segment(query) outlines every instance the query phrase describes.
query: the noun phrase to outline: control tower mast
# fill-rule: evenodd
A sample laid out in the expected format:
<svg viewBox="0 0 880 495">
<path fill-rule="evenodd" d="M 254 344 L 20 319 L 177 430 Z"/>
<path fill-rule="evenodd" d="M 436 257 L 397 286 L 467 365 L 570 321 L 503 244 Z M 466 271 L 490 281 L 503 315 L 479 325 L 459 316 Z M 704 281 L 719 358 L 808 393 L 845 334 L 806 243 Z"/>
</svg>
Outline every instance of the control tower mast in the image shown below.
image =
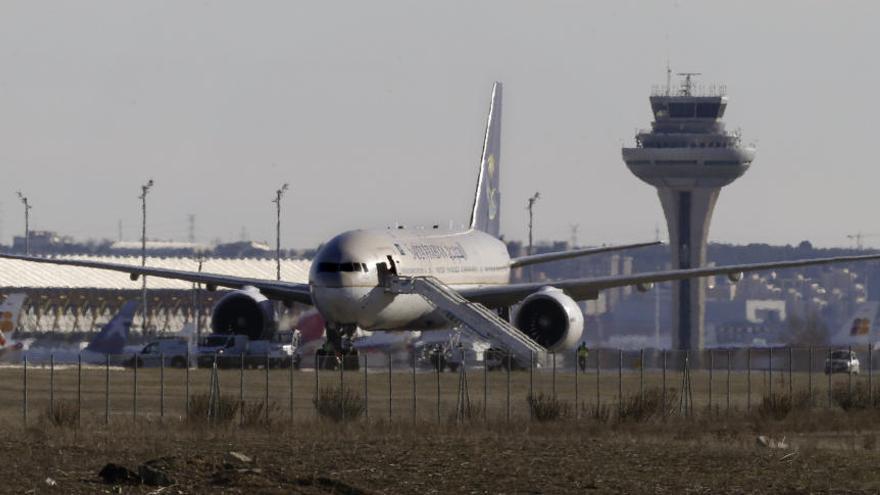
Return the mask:
<svg viewBox="0 0 880 495">
<path fill-rule="evenodd" d="M 723 86 L 697 87 L 693 80 L 700 73 L 678 73 L 683 78 L 680 87 L 674 91 L 668 80 L 666 87 L 653 89 L 650 99 L 654 119 L 651 130 L 642 130 L 635 137 L 635 147 L 622 149 L 623 159 L 630 171 L 643 181 L 657 188 L 668 226 L 673 267 L 677 269 L 695 268 L 705 265 L 707 236 L 712 213 L 721 189 L 741 176 L 749 167 L 755 156 L 755 148 L 742 145 L 740 135 L 727 132 L 722 120 L 727 104 L 726 90 Z M 705 279 L 690 279 L 673 282 L 673 349 L 699 349 L 703 347 L 705 303 Z"/>
</svg>

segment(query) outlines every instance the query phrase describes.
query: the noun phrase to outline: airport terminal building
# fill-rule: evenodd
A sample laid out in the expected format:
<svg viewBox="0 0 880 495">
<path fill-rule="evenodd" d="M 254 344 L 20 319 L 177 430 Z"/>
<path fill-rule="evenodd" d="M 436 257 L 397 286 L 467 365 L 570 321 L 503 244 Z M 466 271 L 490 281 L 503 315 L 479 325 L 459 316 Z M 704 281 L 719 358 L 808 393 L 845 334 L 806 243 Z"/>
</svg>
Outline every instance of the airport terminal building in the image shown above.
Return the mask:
<svg viewBox="0 0 880 495">
<path fill-rule="evenodd" d="M 0 259 L 0 295 L 25 292 L 28 296 L 16 329 L 26 334 L 37 332 L 95 332 L 117 312 L 125 301 L 133 299 L 142 300 L 142 280 L 133 281 L 127 274 L 94 269 L 29 263 L 16 260 Z M 179 331 L 185 324 L 196 321 L 196 315 L 201 314 L 200 327 L 209 329 L 212 305 L 223 292 L 210 292 L 183 281 L 147 277 L 148 298 L 146 327 L 158 333 Z M 255 278 L 274 279 L 276 274 L 275 260 L 267 258 L 209 258 L 201 261 L 201 270 L 205 272 Z M 147 266 L 179 270 L 200 271 L 200 260 L 190 257 L 147 257 Z M 294 282 L 307 282 L 310 261 L 302 259 L 282 259 L 281 274 L 283 280 Z M 59 258 L 91 260 L 128 265 L 141 265 L 141 258 L 137 256 L 105 257 L 69 255 Z M 144 327 L 144 316 L 140 309 L 134 319 L 134 330 L 139 331 Z"/>
</svg>

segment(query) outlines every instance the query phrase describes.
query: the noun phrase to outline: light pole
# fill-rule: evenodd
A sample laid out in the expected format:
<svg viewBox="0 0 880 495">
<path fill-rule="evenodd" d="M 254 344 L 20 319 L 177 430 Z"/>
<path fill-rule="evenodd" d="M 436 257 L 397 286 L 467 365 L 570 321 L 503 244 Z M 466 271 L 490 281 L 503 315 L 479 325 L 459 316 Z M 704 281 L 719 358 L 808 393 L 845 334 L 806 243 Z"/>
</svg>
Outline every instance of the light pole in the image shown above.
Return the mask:
<svg viewBox="0 0 880 495">
<path fill-rule="evenodd" d="M 528 236 L 528 255 L 533 255 L 533 209 L 535 204 L 540 197 L 540 193 L 536 192 L 532 197 L 528 199 L 528 204 L 527 208 L 529 213 Z M 529 271 L 529 281 L 533 280 L 532 279 L 532 269 L 530 266 Z"/>
<path fill-rule="evenodd" d="M 141 186 L 142 192 L 139 197 L 142 203 L 142 235 L 141 239 L 142 243 L 142 268 L 146 265 L 146 202 L 147 195 L 154 184 L 153 180 L 149 179 L 147 183 Z M 142 331 L 145 335 L 147 331 L 148 312 L 147 277 L 143 274 L 142 279 L 142 289 L 143 297 L 142 318 L 143 320 Z"/>
<path fill-rule="evenodd" d="M 23 195 L 21 191 L 17 191 L 17 195 L 24 206 L 25 220 L 25 255 L 29 255 L 29 211 L 32 207 L 29 203 L 28 198 Z"/>
<path fill-rule="evenodd" d="M 276 204 L 276 280 L 281 280 L 280 253 L 280 231 L 281 225 L 280 221 L 281 211 L 281 200 L 285 192 L 289 189 L 289 183 L 284 183 L 282 187 L 276 191 L 276 197 L 271 201 Z"/>
</svg>

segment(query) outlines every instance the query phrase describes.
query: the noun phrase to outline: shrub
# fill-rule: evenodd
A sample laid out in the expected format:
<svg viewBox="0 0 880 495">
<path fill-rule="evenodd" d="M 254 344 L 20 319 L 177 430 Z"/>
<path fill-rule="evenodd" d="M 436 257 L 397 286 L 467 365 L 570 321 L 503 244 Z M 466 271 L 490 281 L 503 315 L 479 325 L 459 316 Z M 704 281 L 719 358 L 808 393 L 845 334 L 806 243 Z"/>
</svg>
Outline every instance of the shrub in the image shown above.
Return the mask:
<svg viewBox="0 0 880 495">
<path fill-rule="evenodd" d="M 774 394 L 766 396 L 761 400 L 761 404 L 758 408 L 758 415 L 763 418 L 772 419 L 779 421 L 784 419 L 793 411 L 797 409 L 810 409 L 810 395 L 804 391 L 800 391 L 791 396 L 787 394 Z"/>
<path fill-rule="evenodd" d="M 532 418 L 540 422 L 554 421 L 567 418 L 571 415 L 571 404 L 561 401 L 553 395 L 545 395 L 543 392 L 536 396 L 530 395 L 526 398 L 531 412 Z"/>
<path fill-rule="evenodd" d="M 74 427 L 78 425 L 80 417 L 80 413 L 75 400 L 62 400 L 54 401 L 54 407 L 46 407 L 45 416 L 49 423 L 58 427 Z"/>
<path fill-rule="evenodd" d="M 484 408 L 482 402 L 469 401 L 459 410 L 454 411 L 448 416 L 451 423 L 460 422 L 482 421 L 484 415 Z"/>
<path fill-rule="evenodd" d="M 346 388 L 345 389 L 325 387 L 320 390 L 318 395 L 313 401 L 319 416 L 337 422 L 354 420 L 359 418 L 363 413 L 365 409 L 364 401 L 358 393 Z"/>
<path fill-rule="evenodd" d="M 235 419 L 236 415 L 239 410 L 240 404 L 238 399 L 230 395 L 220 395 L 217 399 L 213 416 L 210 414 L 211 398 L 209 394 L 197 394 L 190 397 L 189 411 L 187 420 L 191 422 L 208 422 L 228 424 Z"/>
<path fill-rule="evenodd" d="M 621 422 L 626 421 L 640 422 L 662 417 L 671 413 L 678 404 L 679 396 L 676 389 L 668 389 L 664 397 L 662 388 L 653 387 L 645 390 L 643 396 L 637 394 L 625 398 L 619 409 L 618 418 Z"/>
<path fill-rule="evenodd" d="M 241 404 L 240 412 L 241 424 L 244 426 L 249 426 L 270 425 L 273 417 L 279 413 L 280 408 L 276 402 L 269 402 L 268 407 L 264 401 L 249 401 Z"/>
<path fill-rule="evenodd" d="M 862 409 L 880 406 L 880 397 L 878 393 L 880 390 L 875 386 L 873 394 L 869 394 L 869 389 L 865 383 L 854 383 L 851 392 L 848 384 L 837 384 L 832 390 L 832 398 L 833 402 L 846 411 Z"/>
</svg>

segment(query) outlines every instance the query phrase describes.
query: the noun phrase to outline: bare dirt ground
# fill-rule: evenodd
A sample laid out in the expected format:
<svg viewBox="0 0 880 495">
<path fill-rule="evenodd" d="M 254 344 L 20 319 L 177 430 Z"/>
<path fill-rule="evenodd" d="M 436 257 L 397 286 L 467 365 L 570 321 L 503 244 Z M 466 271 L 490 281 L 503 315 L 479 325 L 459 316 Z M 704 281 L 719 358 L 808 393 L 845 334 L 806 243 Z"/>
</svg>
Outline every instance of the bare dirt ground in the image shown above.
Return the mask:
<svg viewBox="0 0 880 495">
<path fill-rule="evenodd" d="M 534 391 L 556 394 L 570 408 L 567 415 L 544 423 L 528 420 L 529 373 L 514 373 L 511 379 L 511 422 L 506 422 L 507 375 L 489 373 L 486 386 L 480 373 L 472 374 L 469 395 L 479 405 L 487 392 L 489 412 L 461 425 L 452 421 L 458 392 L 458 375 L 416 374 L 417 409 L 413 415 L 413 374 L 369 373 L 369 417 L 341 424 L 318 418 L 312 401 L 316 383 L 314 373 L 272 372 L 268 384 L 262 370 L 223 373 L 223 391 L 236 403 L 243 382 L 247 404 L 261 405 L 269 389 L 270 423 L 252 418 L 242 427 L 238 416 L 223 426 L 208 426 L 203 419 L 185 419 L 186 390 L 183 370 L 166 370 L 164 387 L 156 370 L 143 370 L 137 379 L 137 412 L 135 416 L 132 371 L 111 371 L 110 425 L 105 425 L 105 371 L 89 369 L 83 372 L 81 425 L 62 417 L 62 427 L 47 420 L 48 396 L 69 406 L 76 403 L 78 378 L 74 370 L 59 370 L 53 378 L 42 368 L 28 376 L 28 423 L 22 424 L 23 376 L 19 370 L 0 370 L 0 463 L 6 475 L 0 487 L 2 493 L 340 493 L 703 493 L 880 492 L 879 408 L 865 407 L 845 411 L 827 400 L 828 381 L 821 375 L 774 379 L 773 394 L 801 393 L 814 389 L 814 407 L 761 407 L 771 384 L 768 376 L 754 375 L 751 386 L 741 373 L 731 377 L 732 410 L 726 411 L 727 377 L 714 377 L 714 413 L 709 413 L 708 376 L 695 374 L 694 411 L 690 417 L 680 415 L 678 399 L 671 400 L 666 413 L 616 419 L 619 389 L 630 402 L 639 390 L 639 374 L 602 377 L 599 390 L 604 413 L 594 418 L 597 386 L 595 376 L 535 376 Z M 110 462 L 135 472 L 147 462 L 167 478 L 167 487 L 104 481 L 98 473 Z M 362 394 L 364 375 L 327 373 L 317 378 L 321 387 L 337 386 L 344 379 L 347 388 Z M 192 371 L 192 396 L 206 392 L 207 375 L 202 371 Z M 786 442 L 781 449 L 756 445 L 758 434 Z M 662 382 L 655 373 L 646 377 L 647 387 L 656 391 Z M 230 458 L 230 451 L 250 456 L 250 462 Z M 848 387 L 848 378 L 834 377 L 835 386 Z M 679 378 L 669 374 L 670 396 Z M 392 401 L 387 401 L 390 380 Z M 291 389 L 294 408 L 290 416 Z"/>
<path fill-rule="evenodd" d="M 701 493 L 880 492 L 878 432 L 866 430 L 878 417 L 874 411 L 854 416 L 841 412 L 827 412 L 787 422 L 752 420 L 729 422 L 719 419 L 679 419 L 633 424 L 598 423 L 593 420 L 565 421 L 543 424 L 529 422 L 463 425 L 352 423 L 307 422 L 272 426 L 213 428 L 182 423 L 139 422 L 135 424 L 85 425 L 81 430 L 51 426 L 42 421 L 26 430 L 8 424 L 0 448 L 0 463 L 4 468 L 3 493 L 342 493 Z M 97 473 L 108 463 L 115 463 L 137 472 L 138 466 L 155 459 L 172 485 L 163 487 L 103 482 Z M 756 446 L 756 429 L 778 439 L 785 435 L 788 448 L 776 449 Z M 251 463 L 229 458 L 230 451 L 246 454 Z"/>
</svg>

